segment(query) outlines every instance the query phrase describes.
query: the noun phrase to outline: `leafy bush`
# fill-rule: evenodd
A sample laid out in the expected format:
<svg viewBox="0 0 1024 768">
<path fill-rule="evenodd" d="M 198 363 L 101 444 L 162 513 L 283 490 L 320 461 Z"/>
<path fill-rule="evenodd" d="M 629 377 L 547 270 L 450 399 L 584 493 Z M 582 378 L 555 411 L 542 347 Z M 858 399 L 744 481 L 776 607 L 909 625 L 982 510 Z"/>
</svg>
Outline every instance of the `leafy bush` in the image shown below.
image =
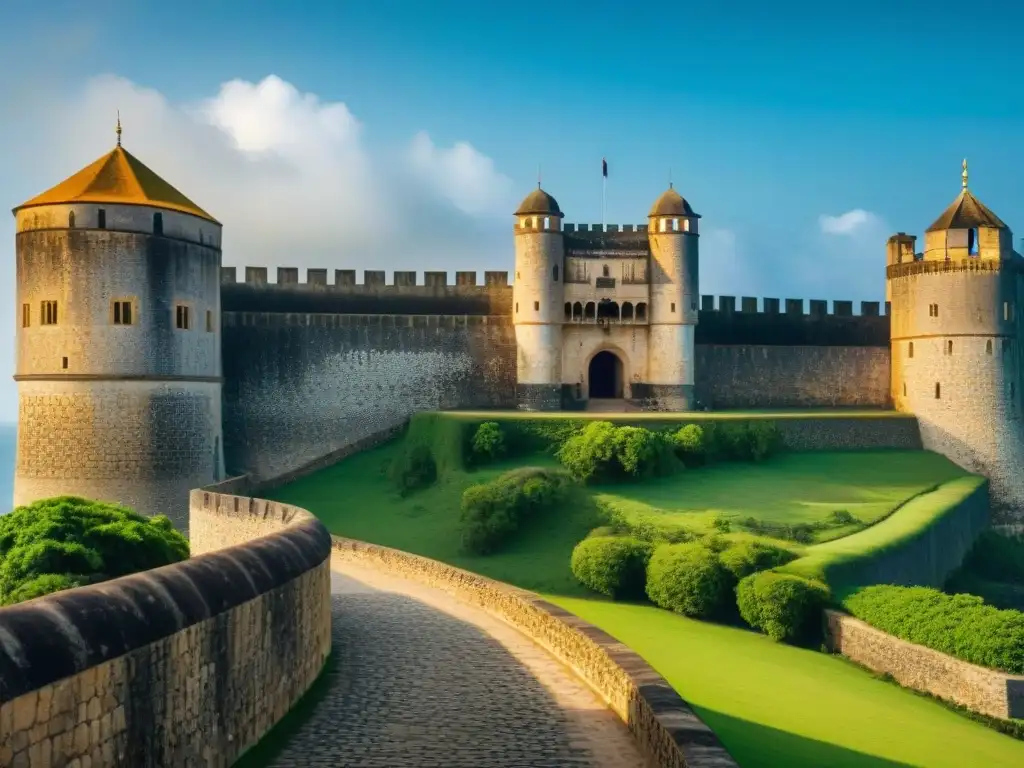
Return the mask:
<svg viewBox="0 0 1024 768">
<path fill-rule="evenodd" d="M 662 545 L 655 550 L 648 565 L 646 590 L 649 598 L 658 606 L 693 618 L 712 618 L 726 615 L 733 604 L 732 591 L 736 580 L 722 563 L 717 553 L 698 543 Z"/>
<path fill-rule="evenodd" d="M 686 466 L 700 466 L 708 461 L 708 446 L 705 429 L 698 424 L 686 424 L 672 435 L 672 440 L 676 453 Z"/>
<path fill-rule="evenodd" d="M 474 463 L 482 464 L 494 461 L 504 456 L 506 452 L 506 446 L 503 431 L 497 422 L 490 421 L 481 423 L 476 430 L 471 441 L 471 453 Z"/>
<path fill-rule="evenodd" d="M 794 575 L 767 571 L 763 571 L 745 577 L 736 588 L 737 604 L 742 618 L 751 626 L 762 631 L 774 640 L 792 642 L 809 641 L 821 635 L 822 611 L 829 601 L 829 591 L 824 584 Z"/>
<path fill-rule="evenodd" d="M 1024 613 L 1016 610 L 1001 610 L 985 603 L 982 598 L 968 594 L 947 595 L 933 588 L 876 585 L 863 588 L 845 599 L 842 604 L 854 616 L 879 629 L 909 642 L 921 645 L 975 664 L 1013 674 L 1024 674 Z"/>
<path fill-rule="evenodd" d="M 652 543 L 630 537 L 602 536 L 587 538 L 577 544 L 572 553 L 570 563 L 573 574 L 581 584 L 599 593 L 617 599 L 641 598 L 645 593 L 646 569 L 654 548 Z"/>
<path fill-rule="evenodd" d="M 460 524 L 463 547 L 472 554 L 489 554 L 503 546 L 524 523 L 538 514 L 558 506 L 566 500 L 572 481 L 566 473 L 540 468 L 525 467 L 512 470 L 487 483 L 471 486 L 463 492 L 461 507 Z"/>
<path fill-rule="evenodd" d="M 702 440 L 704 461 L 761 461 L 775 455 L 783 446 L 781 433 L 774 422 L 758 420 L 747 422 L 726 421 L 706 424 L 703 428 Z"/>
<path fill-rule="evenodd" d="M 624 426 L 618 427 L 609 422 L 592 422 L 583 430 L 570 436 L 557 453 L 558 458 L 574 477 L 586 483 L 600 482 L 665 475 L 670 474 L 680 468 L 669 439 L 662 433 L 638 427 Z"/>
<path fill-rule="evenodd" d="M 404 494 L 429 486 L 437 480 L 437 468 L 432 452 L 428 446 L 420 444 L 412 447 L 398 456 L 391 468 L 392 477 L 399 487 L 400 491 Z"/>
<path fill-rule="evenodd" d="M 1005 536 L 990 530 L 982 533 L 964 560 L 962 568 L 981 578 L 997 582 L 1004 582 L 1012 584 L 1024 584 L 1024 538 Z"/>
<path fill-rule="evenodd" d="M 754 573 L 769 570 L 792 561 L 798 556 L 792 551 L 761 542 L 739 542 L 721 553 L 721 559 L 724 566 L 733 573 L 738 581 Z"/>
<path fill-rule="evenodd" d="M 184 560 L 189 556 L 188 542 L 163 515 L 147 518 L 121 506 L 72 497 L 55 497 L 17 508 L 8 515 L 0 516 L 0 604 L 11 604 L 65 589 L 94 583 Z"/>
</svg>

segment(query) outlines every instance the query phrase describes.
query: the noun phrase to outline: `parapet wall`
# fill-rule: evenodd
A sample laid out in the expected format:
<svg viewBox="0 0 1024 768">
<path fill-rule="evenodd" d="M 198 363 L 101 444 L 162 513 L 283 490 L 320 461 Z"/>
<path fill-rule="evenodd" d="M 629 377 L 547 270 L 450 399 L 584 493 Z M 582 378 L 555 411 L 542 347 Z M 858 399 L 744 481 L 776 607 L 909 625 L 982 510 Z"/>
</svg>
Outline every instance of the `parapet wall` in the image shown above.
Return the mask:
<svg viewBox="0 0 1024 768">
<path fill-rule="evenodd" d="M 830 610 L 826 614 L 827 640 L 832 650 L 877 673 L 889 674 L 900 685 L 930 694 L 987 716 L 1003 719 L 1024 719 L 1024 676 L 1016 676 L 971 664 L 934 650 L 899 639 L 846 614 Z"/>
<path fill-rule="evenodd" d="M 191 498 L 193 557 L 187 561 L 83 588 L 69 590 L 0 609 L 0 765 L 182 766 L 189 765 L 229 766 L 291 709 L 318 676 L 330 651 L 330 537 L 323 525 L 304 510 L 267 501 L 194 490 Z"/>
</svg>

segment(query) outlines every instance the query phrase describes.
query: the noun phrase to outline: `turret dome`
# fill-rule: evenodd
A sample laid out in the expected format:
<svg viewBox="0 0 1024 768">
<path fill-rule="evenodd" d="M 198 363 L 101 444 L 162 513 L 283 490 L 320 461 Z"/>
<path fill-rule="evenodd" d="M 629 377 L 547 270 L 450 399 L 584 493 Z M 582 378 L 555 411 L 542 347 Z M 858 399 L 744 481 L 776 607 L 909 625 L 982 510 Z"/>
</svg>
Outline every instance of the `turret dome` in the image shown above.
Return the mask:
<svg viewBox="0 0 1024 768">
<path fill-rule="evenodd" d="M 682 216 L 695 217 L 697 216 L 688 202 L 670 185 L 669 189 L 664 192 L 657 200 L 652 207 L 648 215 L 649 217 L 666 216 Z"/>
<path fill-rule="evenodd" d="M 562 213 L 557 202 L 553 197 L 538 186 L 538 188 L 531 192 L 522 202 L 516 211 L 514 215 L 526 215 L 537 214 L 550 216 L 563 217 Z"/>
</svg>

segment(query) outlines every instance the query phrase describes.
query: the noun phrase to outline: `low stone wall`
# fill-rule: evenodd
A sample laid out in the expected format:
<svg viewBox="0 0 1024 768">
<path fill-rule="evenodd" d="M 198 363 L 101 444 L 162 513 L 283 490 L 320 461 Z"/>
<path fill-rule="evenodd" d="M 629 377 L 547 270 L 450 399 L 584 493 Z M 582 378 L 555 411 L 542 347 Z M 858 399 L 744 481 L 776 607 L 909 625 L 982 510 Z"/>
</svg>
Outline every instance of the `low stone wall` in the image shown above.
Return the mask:
<svg viewBox="0 0 1024 768">
<path fill-rule="evenodd" d="M 737 764 L 707 725 L 703 723 L 672 687 L 639 656 L 601 630 L 536 595 L 430 559 L 386 547 L 334 536 L 334 559 L 339 562 L 350 561 L 383 568 L 394 574 L 438 588 L 468 603 L 478 606 L 499 617 L 532 639 L 570 668 L 598 694 L 625 723 L 641 749 L 655 765 L 665 768 L 736 768 Z"/>
<path fill-rule="evenodd" d="M 830 610 L 826 614 L 827 640 L 830 649 L 875 672 L 888 674 L 900 685 L 930 694 L 978 713 L 997 718 L 1024 718 L 1024 677 L 1011 675 L 971 664 L 931 649 L 905 641 L 881 631 L 849 615 Z"/>
<path fill-rule="evenodd" d="M 316 679 L 330 651 L 330 536 L 322 524 L 306 511 L 280 504 L 199 490 L 191 493 L 191 534 L 200 543 L 187 561 L 83 588 L 69 590 L 0 609 L 0 766 L 229 766 L 281 719 Z M 226 548 L 229 529 L 244 528 L 246 541 Z M 246 481 L 232 478 L 220 487 L 243 488 Z"/>
</svg>

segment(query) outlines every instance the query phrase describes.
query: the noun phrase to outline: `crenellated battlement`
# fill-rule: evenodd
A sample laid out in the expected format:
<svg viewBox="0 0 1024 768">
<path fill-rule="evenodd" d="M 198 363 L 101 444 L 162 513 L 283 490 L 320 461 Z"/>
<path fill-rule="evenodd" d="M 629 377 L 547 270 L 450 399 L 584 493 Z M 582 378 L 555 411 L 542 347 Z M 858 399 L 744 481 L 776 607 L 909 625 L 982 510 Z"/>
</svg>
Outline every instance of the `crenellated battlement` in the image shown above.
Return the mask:
<svg viewBox="0 0 1024 768">
<path fill-rule="evenodd" d="M 599 224 L 565 223 L 562 231 L 568 234 L 615 235 L 643 233 L 648 233 L 648 224 L 626 224 L 622 225 L 614 224 Z"/>
<path fill-rule="evenodd" d="M 418 283 L 418 271 L 395 270 L 392 274 L 392 281 L 388 283 L 386 270 L 363 270 L 363 283 L 357 283 L 357 269 L 334 269 L 334 282 L 328 282 L 329 270 L 321 268 L 307 268 L 305 281 L 300 281 L 300 267 L 276 267 L 276 282 L 269 281 L 270 270 L 266 267 L 245 266 L 243 284 L 255 286 L 290 286 L 301 287 L 350 289 L 355 288 L 378 289 L 382 287 L 408 288 L 413 287 L 442 288 L 451 285 L 455 287 L 478 287 L 478 271 L 455 271 L 453 284 L 449 284 L 447 271 L 424 271 L 424 283 Z M 508 271 L 485 271 L 482 287 L 499 287 L 508 286 Z M 238 285 L 238 267 L 234 266 L 222 266 L 220 279 L 221 285 Z"/>
<path fill-rule="evenodd" d="M 832 300 L 832 312 L 829 312 L 829 301 L 814 299 L 809 300 L 789 298 L 781 300 L 777 298 L 740 297 L 738 308 L 736 295 L 701 295 L 700 309 L 702 313 L 742 314 L 780 315 L 816 318 L 831 317 L 876 317 L 889 315 L 890 307 L 888 302 L 860 301 L 859 314 L 854 314 L 854 302 L 846 300 Z"/>
</svg>

